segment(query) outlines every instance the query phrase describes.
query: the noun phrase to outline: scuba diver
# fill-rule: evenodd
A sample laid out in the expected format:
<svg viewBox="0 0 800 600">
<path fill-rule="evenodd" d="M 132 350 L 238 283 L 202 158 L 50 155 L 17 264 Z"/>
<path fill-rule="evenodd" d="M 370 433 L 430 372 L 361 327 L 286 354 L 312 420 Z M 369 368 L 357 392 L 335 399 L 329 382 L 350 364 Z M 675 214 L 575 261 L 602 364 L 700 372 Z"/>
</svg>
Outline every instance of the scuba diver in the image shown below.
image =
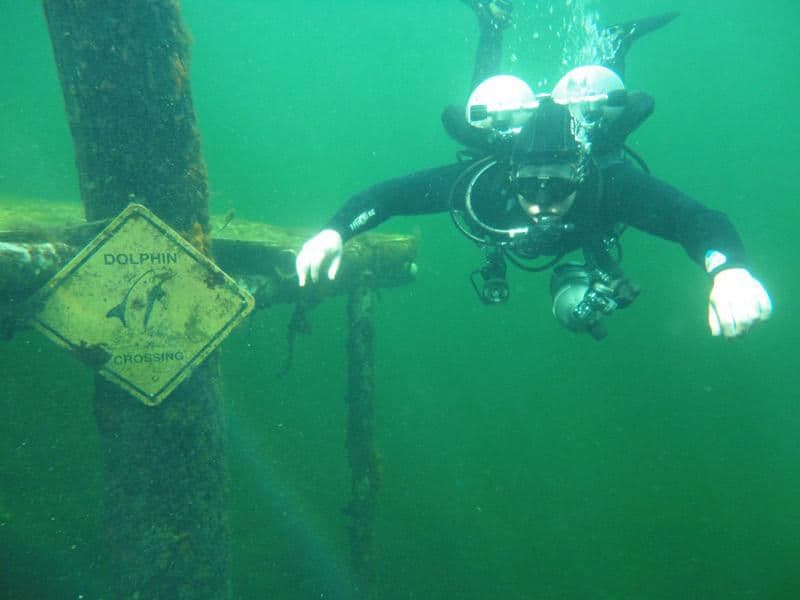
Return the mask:
<svg viewBox="0 0 800 600">
<path fill-rule="evenodd" d="M 341 263 L 343 243 L 393 216 L 449 212 L 458 230 L 484 249 L 484 264 L 469 276 L 480 301 L 496 305 L 509 299 L 509 289 L 505 278 L 507 262 L 527 271 L 552 270 L 550 284 L 553 314 L 563 326 L 602 339 L 606 334 L 603 318 L 634 301 L 640 290 L 622 272 L 620 236 L 628 226 L 682 245 L 691 259 L 703 267 L 711 280 L 708 320 L 712 336 L 738 337 L 771 315 L 771 301 L 763 285 L 750 274 L 743 243 L 727 215 L 707 207 L 650 174 L 644 161 L 625 145 L 626 138 L 650 116 L 655 105 L 649 94 L 626 89 L 622 79 L 626 54 L 634 40 L 670 22 L 677 14 L 673 13 L 605 28 L 601 33 L 609 50 L 597 63 L 578 67 L 566 73 L 549 93 L 537 94 L 519 77 L 498 74 L 503 31 L 511 21 L 512 3 L 507 0 L 463 0 L 475 10 L 480 26 L 479 52 L 474 75 L 475 85 L 464 109 L 450 105 L 441 116 L 447 133 L 463 145 L 458 162 L 382 182 L 352 196 L 320 232 L 305 243 L 295 259 L 299 285 L 317 281 L 322 268 L 334 280 Z M 582 252 L 582 261 L 563 261 L 572 252 Z"/>
</svg>

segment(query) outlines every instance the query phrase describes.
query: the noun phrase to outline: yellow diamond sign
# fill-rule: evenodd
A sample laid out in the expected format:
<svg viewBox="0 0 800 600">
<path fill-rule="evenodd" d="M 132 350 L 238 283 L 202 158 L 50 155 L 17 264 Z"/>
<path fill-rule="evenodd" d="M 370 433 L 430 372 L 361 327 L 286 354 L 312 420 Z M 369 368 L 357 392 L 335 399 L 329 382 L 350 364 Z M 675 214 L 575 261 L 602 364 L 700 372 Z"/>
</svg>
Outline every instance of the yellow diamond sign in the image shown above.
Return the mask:
<svg viewBox="0 0 800 600">
<path fill-rule="evenodd" d="M 157 405 L 210 354 L 236 325 L 253 309 L 254 301 L 250 294 L 144 206 L 131 204 L 85 248 L 66 265 L 39 293 L 40 309 L 34 320 L 37 327 L 58 343 L 77 352 L 103 375 L 149 405 Z"/>
</svg>

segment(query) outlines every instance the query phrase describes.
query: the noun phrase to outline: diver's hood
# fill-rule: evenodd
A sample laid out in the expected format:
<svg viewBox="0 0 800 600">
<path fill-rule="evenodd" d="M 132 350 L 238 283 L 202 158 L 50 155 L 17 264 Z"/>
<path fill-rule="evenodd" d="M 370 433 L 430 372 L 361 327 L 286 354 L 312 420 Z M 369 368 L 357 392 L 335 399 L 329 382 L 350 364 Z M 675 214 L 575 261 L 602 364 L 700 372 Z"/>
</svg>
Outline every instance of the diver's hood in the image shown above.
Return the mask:
<svg viewBox="0 0 800 600">
<path fill-rule="evenodd" d="M 540 98 L 540 105 L 516 137 L 511 155 L 511 163 L 517 169 L 524 166 L 558 164 L 578 164 L 581 159 L 581 149 L 573 134 L 571 116 L 567 106 L 556 104 L 548 95 Z"/>
</svg>

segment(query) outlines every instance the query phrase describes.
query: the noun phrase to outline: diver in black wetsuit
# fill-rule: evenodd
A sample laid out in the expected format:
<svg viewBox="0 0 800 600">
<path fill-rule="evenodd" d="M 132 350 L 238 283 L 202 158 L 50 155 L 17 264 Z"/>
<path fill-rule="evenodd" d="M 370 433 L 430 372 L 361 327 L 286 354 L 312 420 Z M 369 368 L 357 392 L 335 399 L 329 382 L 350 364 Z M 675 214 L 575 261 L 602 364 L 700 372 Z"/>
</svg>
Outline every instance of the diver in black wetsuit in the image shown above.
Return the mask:
<svg viewBox="0 0 800 600">
<path fill-rule="evenodd" d="M 470 0 L 482 26 L 476 79 L 482 79 L 469 98 L 465 112 L 449 106 L 442 117 L 448 133 L 468 148 L 466 160 L 379 183 L 351 197 L 321 232 L 306 242 L 295 260 L 300 285 L 317 280 L 322 267 L 333 280 L 340 266 L 343 242 L 395 215 L 409 215 L 449 211 L 458 229 L 485 249 L 485 264 L 472 273 L 471 281 L 480 299 L 489 305 L 507 300 L 509 293 L 505 280 L 506 260 L 530 272 L 552 268 L 553 314 L 569 329 L 588 332 L 598 340 L 606 334 L 601 318 L 633 302 L 639 290 L 621 271 L 619 237 L 627 225 L 677 243 L 712 277 L 708 323 L 713 335 L 738 336 L 771 314 L 771 301 L 764 287 L 749 273 L 744 246 L 726 214 L 705 207 L 682 192 L 648 174 L 645 163 L 625 147 L 625 138 L 651 114 L 654 101 L 646 94 L 626 90 L 620 78 L 627 50 L 634 39 L 673 20 L 675 13 L 604 29 L 614 52 L 600 64 L 582 66 L 568 72 L 549 94 L 534 94 L 525 82 L 513 76 L 496 75 L 503 29 L 510 18 L 511 2 Z M 583 262 L 563 262 L 563 258 L 572 251 L 582 251 Z"/>
</svg>

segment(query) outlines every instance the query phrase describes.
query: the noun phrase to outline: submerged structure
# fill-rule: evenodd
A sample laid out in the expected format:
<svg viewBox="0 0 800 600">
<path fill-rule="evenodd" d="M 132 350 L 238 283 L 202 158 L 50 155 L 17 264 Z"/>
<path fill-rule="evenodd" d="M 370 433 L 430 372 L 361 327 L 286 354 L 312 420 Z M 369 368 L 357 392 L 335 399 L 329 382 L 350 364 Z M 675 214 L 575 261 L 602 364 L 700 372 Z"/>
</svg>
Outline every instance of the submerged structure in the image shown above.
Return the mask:
<svg viewBox="0 0 800 600">
<path fill-rule="evenodd" d="M 374 234 L 349 243 L 340 277 L 313 290 L 299 288 L 293 274 L 294 255 L 308 232 L 209 217 L 207 176 L 199 141 L 190 88 L 188 38 L 175 0 L 133 2 L 44 0 L 44 6 L 76 155 L 82 205 L 4 201 L 0 217 L 0 323 L 5 339 L 32 323 L 51 330 L 95 372 L 93 405 L 103 451 L 106 529 L 115 586 L 109 597 L 222 598 L 229 596 L 222 405 L 216 344 L 204 341 L 202 328 L 187 314 L 170 330 L 167 317 L 179 303 L 179 291 L 197 280 L 198 290 L 213 290 L 207 304 L 215 304 L 218 290 L 228 289 L 233 316 L 224 316 L 222 329 L 231 330 L 253 306 L 262 310 L 279 302 L 297 305 L 293 326 L 300 327 L 304 309 L 333 294 L 348 294 L 349 340 L 347 454 L 353 475 L 349 513 L 353 566 L 359 594 L 368 598 L 376 576 L 372 529 L 378 483 L 378 463 L 373 431 L 374 365 L 374 295 L 376 288 L 413 282 L 416 241 L 411 237 Z M 86 270 L 91 259 L 117 273 L 119 293 L 98 296 L 95 318 L 70 329 L 87 302 L 80 292 L 103 282 L 103 269 Z M 88 339 L 94 322 L 131 344 L 135 322 L 142 336 L 139 350 L 115 355 L 109 338 Z M 134 239 L 111 237 L 129 223 L 152 222 L 156 231 L 144 247 Z M 182 370 L 180 381 L 162 367 L 183 352 L 185 340 L 197 359 Z M 48 314 L 54 290 L 80 272 L 84 277 L 59 300 L 55 318 Z M 145 332 L 168 331 L 173 349 L 156 348 Z M 158 380 L 158 397 L 136 378 Z M 178 256 L 189 257 L 185 273 L 177 270 Z"/>
</svg>

